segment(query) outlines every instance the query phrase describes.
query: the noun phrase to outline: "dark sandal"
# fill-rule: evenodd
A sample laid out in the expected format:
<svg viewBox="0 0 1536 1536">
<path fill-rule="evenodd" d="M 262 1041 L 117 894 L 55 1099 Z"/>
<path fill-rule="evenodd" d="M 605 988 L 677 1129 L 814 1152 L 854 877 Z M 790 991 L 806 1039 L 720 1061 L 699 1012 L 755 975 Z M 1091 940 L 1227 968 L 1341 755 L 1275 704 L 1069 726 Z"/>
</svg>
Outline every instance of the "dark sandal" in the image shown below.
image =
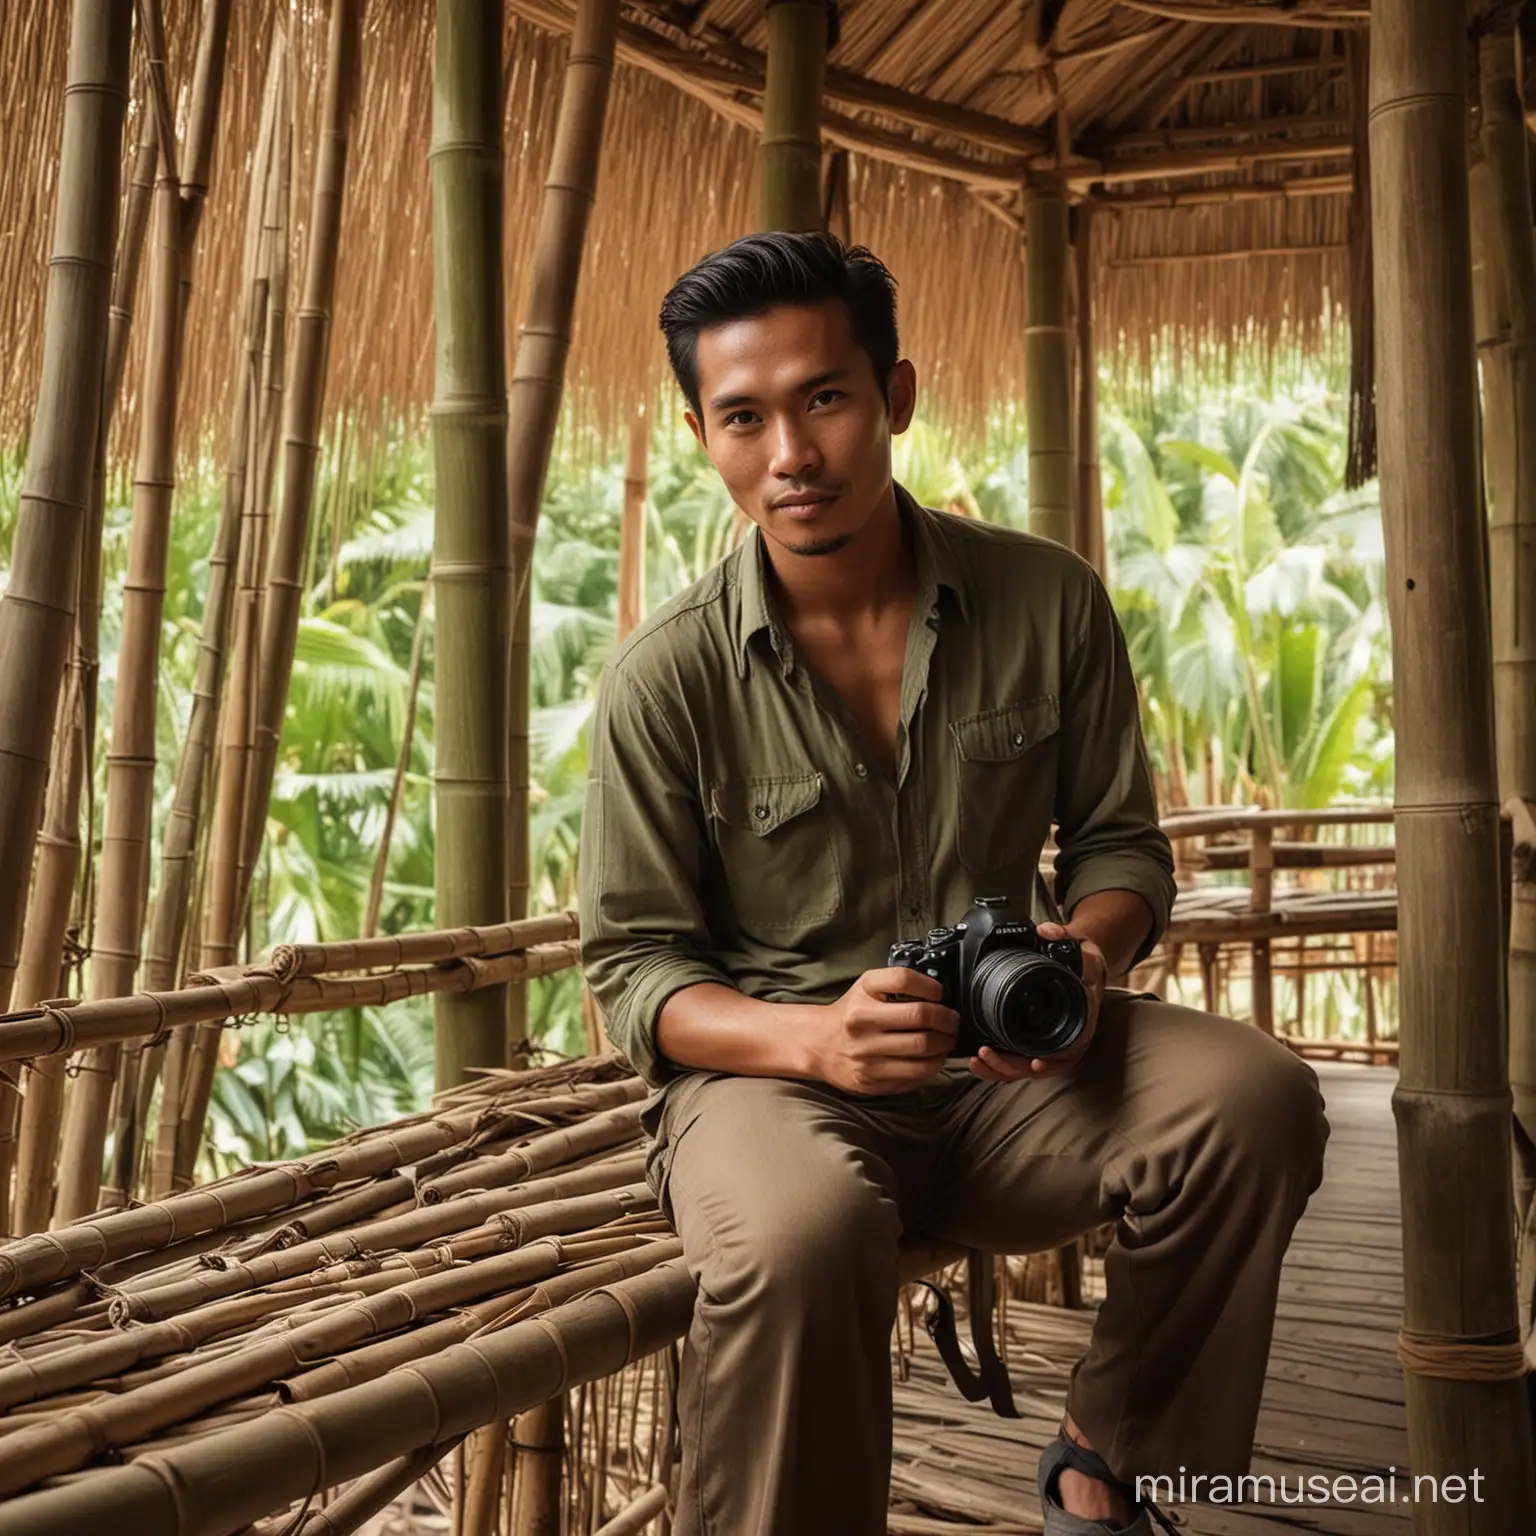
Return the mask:
<svg viewBox="0 0 1536 1536">
<path fill-rule="evenodd" d="M 1153 1536 L 1153 1519 L 1171 1536 L 1178 1536 L 1177 1528 L 1150 1499 L 1138 1499 L 1134 1486 L 1119 1480 L 1098 1454 L 1070 1438 L 1063 1418 L 1056 1438 L 1044 1448 L 1039 1458 L 1037 1478 L 1044 1536 Z M 1103 1483 L 1121 1493 L 1133 1510 L 1130 1524 L 1118 1525 L 1108 1518 L 1091 1519 L 1068 1512 L 1061 1505 L 1057 1491 L 1060 1472 L 1067 1467 Z"/>
</svg>

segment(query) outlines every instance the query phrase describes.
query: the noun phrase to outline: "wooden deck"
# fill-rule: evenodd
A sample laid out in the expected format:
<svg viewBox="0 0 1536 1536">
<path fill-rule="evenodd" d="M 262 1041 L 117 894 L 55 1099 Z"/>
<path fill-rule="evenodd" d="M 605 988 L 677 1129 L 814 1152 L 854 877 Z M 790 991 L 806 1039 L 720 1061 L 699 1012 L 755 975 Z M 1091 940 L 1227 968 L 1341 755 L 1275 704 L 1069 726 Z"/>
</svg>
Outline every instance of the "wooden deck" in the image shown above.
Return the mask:
<svg viewBox="0 0 1536 1536">
<path fill-rule="evenodd" d="M 1313 1197 L 1287 1255 L 1252 1473 L 1285 1480 L 1292 1496 L 1304 1476 L 1397 1472 L 1397 1496 L 1403 1496 L 1408 1458 L 1402 1379 L 1394 1348 L 1403 1299 L 1395 1135 L 1389 1097 L 1397 1077 L 1394 1069 L 1317 1062 L 1331 1124 L 1324 1183 Z M 1033 1476 L 1039 1451 L 1055 1434 L 1071 1364 L 1087 1347 L 1093 1315 L 1011 1303 L 1008 1316 L 1011 1362 L 1021 1421 L 1004 1421 L 959 1399 L 927 1341 L 920 1338 L 907 1381 L 898 1383 L 890 1536 L 929 1536 L 962 1529 L 1021 1535 L 1041 1530 Z M 1409 1505 L 1178 1505 L 1173 1518 L 1198 1536 L 1259 1536 L 1259 1532 L 1314 1531 L 1330 1536 L 1407 1536 Z"/>
</svg>

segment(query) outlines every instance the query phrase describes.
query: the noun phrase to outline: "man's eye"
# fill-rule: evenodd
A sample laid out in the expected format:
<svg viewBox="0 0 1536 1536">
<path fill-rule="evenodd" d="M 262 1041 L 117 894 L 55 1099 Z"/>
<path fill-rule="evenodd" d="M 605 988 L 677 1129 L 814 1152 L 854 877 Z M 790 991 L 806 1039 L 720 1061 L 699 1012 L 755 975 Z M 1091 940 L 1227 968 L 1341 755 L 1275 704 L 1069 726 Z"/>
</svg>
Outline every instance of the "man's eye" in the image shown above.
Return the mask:
<svg viewBox="0 0 1536 1536">
<path fill-rule="evenodd" d="M 819 404 L 829 404 L 842 397 L 842 392 L 835 389 L 825 389 L 817 392 L 810 401 L 813 407 Z"/>
<path fill-rule="evenodd" d="M 754 418 L 754 413 L 746 410 L 731 411 L 724 419 L 725 426 L 744 425 L 749 424 Z"/>
</svg>

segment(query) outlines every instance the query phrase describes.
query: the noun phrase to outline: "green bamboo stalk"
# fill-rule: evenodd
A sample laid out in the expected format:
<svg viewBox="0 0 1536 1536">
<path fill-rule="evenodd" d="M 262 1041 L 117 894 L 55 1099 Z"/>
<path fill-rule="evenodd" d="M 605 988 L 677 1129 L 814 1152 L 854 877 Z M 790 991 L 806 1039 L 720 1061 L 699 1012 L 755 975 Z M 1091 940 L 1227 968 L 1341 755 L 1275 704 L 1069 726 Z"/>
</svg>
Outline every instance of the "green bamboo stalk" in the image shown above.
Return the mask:
<svg viewBox="0 0 1536 1536">
<path fill-rule="evenodd" d="M 107 806 L 89 996 L 118 997 L 134 989 L 149 882 L 150 835 L 153 811 L 159 652 L 174 483 L 176 410 L 188 285 L 213 136 L 222 89 L 231 0 L 208 0 L 203 15 L 193 96 L 197 116 L 190 120 L 188 166 L 196 179 L 186 195 L 173 173 L 175 144 L 160 137 L 160 169 L 153 198 L 150 325 L 121 638 L 108 769 Z M 65 1223 L 96 1209 L 101 1191 L 102 1156 L 120 1050 L 112 1045 L 87 1054 L 66 1111 L 56 1219 Z M 158 27 L 158 5 L 147 5 L 144 13 Z M 151 30 L 151 59 L 164 49 Z"/>
<path fill-rule="evenodd" d="M 1468 206 L 1466 10 L 1437 0 L 1374 0 L 1370 54 L 1370 146 L 1381 491 L 1396 688 L 1401 1050 L 1393 1107 L 1398 1129 L 1405 1273 L 1402 1338 L 1410 1460 L 1416 1476 L 1444 1477 L 1466 1470 L 1467 1447 L 1475 1445 L 1489 1493 L 1476 1518 L 1480 1530 L 1536 1529 L 1536 1472 L 1515 1294 L 1509 1079 L 1504 1014 L 1498 801 L 1484 526 L 1480 512 Z M 1469 1529 L 1462 1509 L 1420 1501 L 1413 1512 L 1420 1536 L 1446 1536 Z"/>
<path fill-rule="evenodd" d="M 812 230 L 824 227 L 821 194 L 821 119 L 828 39 L 828 16 L 824 0 L 770 0 L 767 11 L 768 41 L 762 136 L 760 143 L 761 192 L 760 207 L 762 227 L 767 230 Z"/>
<path fill-rule="evenodd" d="M 13 545 L 8 587 L 0 602 L 0 652 L 11 660 L 0 672 L 0 1007 L 8 1001 L 18 960 L 36 839 L 42 819 L 46 773 L 73 628 L 81 548 L 100 412 L 118 212 L 119 170 L 128 88 L 132 9 L 129 0 L 74 0 L 52 254 L 49 267 L 43 367 Z"/>
<path fill-rule="evenodd" d="M 1076 534 L 1074 504 L 1075 461 L 1072 439 L 1071 340 L 1067 279 L 1069 255 L 1067 209 L 1064 184 L 1058 178 L 1042 177 L 1031 181 L 1025 192 L 1026 244 L 1026 407 L 1029 467 L 1029 527 L 1032 532 L 1073 548 Z"/>
<path fill-rule="evenodd" d="M 437 0 L 432 165 L 436 367 L 432 423 L 437 499 L 432 581 L 436 604 L 434 790 L 437 823 L 436 908 L 440 926 L 501 921 L 506 910 L 509 617 L 507 436 L 504 297 L 501 278 L 503 193 L 501 59 L 505 8 L 498 0 Z M 505 1063 L 506 993 L 494 990 L 435 1004 L 437 1086 L 442 1089 L 464 1082 L 472 1068 Z"/>
</svg>

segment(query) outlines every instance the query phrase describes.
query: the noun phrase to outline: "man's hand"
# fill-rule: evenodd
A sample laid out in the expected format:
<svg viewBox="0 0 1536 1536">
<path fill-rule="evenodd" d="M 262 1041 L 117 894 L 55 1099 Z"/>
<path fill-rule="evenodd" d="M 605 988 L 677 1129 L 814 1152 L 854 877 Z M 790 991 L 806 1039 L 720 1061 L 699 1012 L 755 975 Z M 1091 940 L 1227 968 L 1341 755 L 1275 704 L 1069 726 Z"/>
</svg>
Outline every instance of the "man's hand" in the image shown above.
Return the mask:
<svg viewBox="0 0 1536 1536">
<path fill-rule="evenodd" d="M 1037 932 L 1044 939 L 1077 938 L 1082 946 L 1083 981 L 1088 994 L 1088 1019 L 1083 1032 L 1068 1050 L 1041 1058 L 1032 1058 L 994 1051 L 990 1046 L 983 1046 L 979 1055 L 970 1059 L 970 1071 L 988 1081 L 1007 1082 L 1066 1075 L 1073 1071 L 1092 1044 L 1108 971 L 1104 954 L 1094 940 L 1055 923 L 1040 923 Z"/>
<path fill-rule="evenodd" d="M 958 1013 L 941 1004 L 942 988 L 937 980 L 907 968 L 891 967 L 864 972 L 838 1000 L 822 1009 L 811 1045 L 814 1076 L 837 1088 L 866 1095 L 890 1094 L 907 1090 L 935 1076 L 944 1064 L 958 1028 Z"/>
</svg>

